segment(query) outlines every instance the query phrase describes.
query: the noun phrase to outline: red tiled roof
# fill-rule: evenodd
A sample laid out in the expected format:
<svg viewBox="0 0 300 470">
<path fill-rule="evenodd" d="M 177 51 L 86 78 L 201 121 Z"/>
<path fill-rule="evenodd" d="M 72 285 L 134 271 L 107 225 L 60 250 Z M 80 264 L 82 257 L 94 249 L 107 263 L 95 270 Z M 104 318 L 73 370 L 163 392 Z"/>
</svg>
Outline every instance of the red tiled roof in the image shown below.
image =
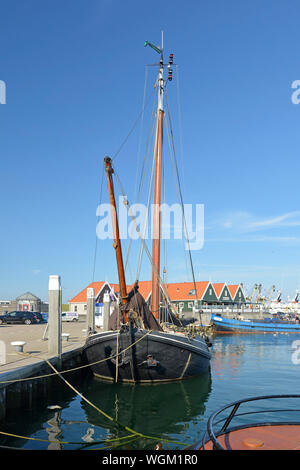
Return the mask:
<svg viewBox="0 0 300 470">
<path fill-rule="evenodd" d="M 215 283 L 211 284 L 213 285 L 215 291 L 218 298 L 220 297 L 218 296 L 220 296 L 223 289 L 225 285 L 225 283 Z"/>
<path fill-rule="evenodd" d="M 167 284 L 167 289 L 170 300 L 174 301 L 179 300 L 197 299 L 201 300 L 209 284 L 209 281 L 203 281 L 201 282 L 196 282 L 197 294 L 189 295 L 189 292 L 195 290 L 195 286 L 193 282 L 171 283 Z"/>
<path fill-rule="evenodd" d="M 69 303 L 86 303 L 87 301 L 87 289 L 90 288 L 94 288 L 95 292 L 95 297 L 97 297 L 106 281 L 102 281 L 100 282 L 94 282 L 90 284 L 85 288 L 78 294 L 70 300 L 69 299 Z M 119 291 L 119 284 L 113 284 L 109 283 L 112 289 L 113 288 L 115 293 Z"/>
<path fill-rule="evenodd" d="M 87 303 L 87 288 L 94 288 L 95 292 L 95 298 L 99 294 L 102 288 L 106 281 L 101 281 L 99 282 L 94 282 L 90 284 L 86 287 L 78 294 L 71 299 L 68 303 Z M 151 292 L 152 286 L 152 281 L 139 281 L 139 291 L 146 301 Z M 119 284 L 112 283 L 108 283 L 113 289 L 115 293 L 119 292 Z M 133 288 L 134 284 L 130 285 L 126 285 L 128 294 L 132 288 Z"/>
<path fill-rule="evenodd" d="M 232 298 L 233 300 L 235 296 L 239 287 L 239 284 L 235 285 L 228 285 L 228 288 Z"/>
<path fill-rule="evenodd" d="M 195 289 L 194 282 L 167 283 L 167 291 L 171 301 L 186 300 L 193 300 L 197 298 L 201 300 L 209 284 L 212 284 L 218 298 L 221 294 L 226 283 L 211 283 L 208 281 L 196 282 L 197 295 L 188 293 Z M 94 288 L 96 297 L 99 294 L 106 281 L 102 281 L 100 282 L 94 282 L 90 284 L 68 302 L 71 303 L 87 303 L 87 288 Z M 152 281 L 139 281 L 139 291 L 146 301 L 147 300 L 152 291 Z M 227 285 L 228 289 L 233 300 L 239 286 L 239 284 L 235 285 Z M 114 292 L 115 293 L 119 292 L 119 284 L 109 283 Z M 127 292 L 130 291 L 134 284 L 127 286 Z"/>
</svg>

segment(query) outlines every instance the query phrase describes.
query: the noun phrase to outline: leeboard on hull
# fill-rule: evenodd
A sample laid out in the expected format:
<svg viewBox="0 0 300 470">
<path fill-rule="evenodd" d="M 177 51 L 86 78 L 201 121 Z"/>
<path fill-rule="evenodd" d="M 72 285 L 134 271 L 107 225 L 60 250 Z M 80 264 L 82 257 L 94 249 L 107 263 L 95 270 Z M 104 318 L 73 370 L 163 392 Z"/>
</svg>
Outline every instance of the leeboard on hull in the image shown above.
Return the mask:
<svg viewBox="0 0 300 470">
<path fill-rule="evenodd" d="M 277 332 L 290 333 L 300 333 L 300 324 L 295 323 L 291 322 L 276 322 L 267 320 L 258 322 L 251 320 L 238 320 L 221 317 L 220 315 L 211 315 L 211 322 L 215 331 L 220 332 L 227 333 L 245 333 L 266 332 L 273 333 Z"/>
<path fill-rule="evenodd" d="M 96 334 L 89 337 L 84 348 L 84 353 L 94 375 L 106 380 L 126 382 L 164 382 L 178 380 L 199 375 L 208 371 L 210 367 L 210 361 L 211 355 L 204 339 L 200 336 L 192 339 L 180 334 L 169 333 L 126 328 L 122 331 L 110 331 Z"/>
</svg>

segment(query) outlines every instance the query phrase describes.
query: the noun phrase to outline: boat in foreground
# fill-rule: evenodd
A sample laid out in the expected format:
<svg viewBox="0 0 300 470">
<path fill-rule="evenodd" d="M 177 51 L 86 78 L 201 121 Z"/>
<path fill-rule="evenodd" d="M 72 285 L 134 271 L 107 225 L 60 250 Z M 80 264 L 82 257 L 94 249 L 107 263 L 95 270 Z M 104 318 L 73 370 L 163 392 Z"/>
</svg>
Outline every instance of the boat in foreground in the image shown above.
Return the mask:
<svg viewBox="0 0 300 470">
<path fill-rule="evenodd" d="M 295 412 L 300 410 L 295 406 L 297 401 L 299 402 L 300 395 L 271 395 L 269 396 L 260 396 L 237 401 L 225 406 L 214 413 L 210 417 L 207 424 L 207 430 L 202 440 L 189 448 L 195 450 L 296 450 L 300 449 L 300 420 L 295 421 Z M 269 421 L 256 422 L 258 414 L 267 414 Z M 243 424 L 231 427 L 231 423 L 234 418 L 239 418 L 240 423 L 242 415 Z M 249 411 L 249 405 L 255 405 L 258 400 L 261 403 L 254 409 Z M 241 413 L 237 413 L 241 405 L 248 411 Z M 262 409 L 262 400 L 269 404 L 268 408 Z M 282 405 L 284 401 L 288 404 L 289 408 L 283 410 Z M 250 424 L 248 421 L 253 419 L 255 415 L 255 422 Z M 280 412 L 281 419 L 277 419 Z M 278 401 L 280 401 L 279 410 L 278 407 Z M 223 418 L 219 418 L 223 413 Z"/>
<path fill-rule="evenodd" d="M 271 333 L 300 333 L 300 324 L 295 321 L 282 320 L 278 318 L 268 318 L 262 319 L 258 321 L 254 319 L 232 319 L 224 317 L 218 314 L 212 314 L 211 319 L 211 323 L 213 327 L 213 331 L 220 333 L 254 333 L 258 332 Z"/>
</svg>

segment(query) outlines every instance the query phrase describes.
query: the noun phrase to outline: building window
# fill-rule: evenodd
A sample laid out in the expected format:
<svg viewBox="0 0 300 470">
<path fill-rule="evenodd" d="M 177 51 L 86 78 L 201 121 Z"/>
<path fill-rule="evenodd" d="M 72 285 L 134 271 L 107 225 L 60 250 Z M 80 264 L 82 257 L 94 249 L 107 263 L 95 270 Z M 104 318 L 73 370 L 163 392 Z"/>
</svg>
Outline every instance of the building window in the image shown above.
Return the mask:
<svg viewBox="0 0 300 470">
<path fill-rule="evenodd" d="M 210 287 L 209 291 L 209 295 L 212 295 L 212 289 Z"/>
<path fill-rule="evenodd" d="M 184 302 L 179 302 L 179 308 L 183 308 L 184 306 Z"/>
<path fill-rule="evenodd" d="M 188 302 L 188 308 L 193 308 L 193 302 Z"/>
<path fill-rule="evenodd" d="M 189 291 L 188 295 L 196 295 L 196 291 L 197 290 L 193 289 Z"/>
<path fill-rule="evenodd" d="M 74 308 L 74 312 L 77 312 L 77 306 L 75 304 Z"/>
<path fill-rule="evenodd" d="M 88 310 L 87 309 L 87 304 L 85 304 L 84 307 L 84 311 Z"/>
</svg>

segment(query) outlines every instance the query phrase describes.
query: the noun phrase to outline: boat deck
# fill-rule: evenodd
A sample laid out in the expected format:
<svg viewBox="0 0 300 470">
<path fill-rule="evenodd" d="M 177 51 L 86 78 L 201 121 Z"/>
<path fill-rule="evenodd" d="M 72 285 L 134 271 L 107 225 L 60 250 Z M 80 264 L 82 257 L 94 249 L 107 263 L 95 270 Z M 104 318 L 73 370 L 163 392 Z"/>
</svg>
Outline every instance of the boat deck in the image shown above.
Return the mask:
<svg viewBox="0 0 300 470">
<path fill-rule="evenodd" d="M 197 443 L 192 449 L 197 450 L 293 450 L 300 450 L 300 427 L 299 414 L 300 410 L 298 406 L 300 398 L 300 394 L 279 395 L 273 395 L 259 396 L 242 399 L 226 405 L 215 412 L 208 419 L 206 432 L 201 442 Z M 238 417 L 243 417 L 244 424 L 240 424 L 236 426 L 231 426 L 232 421 Z M 260 415 L 260 421 L 252 422 L 258 415 Z M 247 415 L 248 425 L 245 421 Z M 256 405 L 257 401 L 261 404 Z"/>
<path fill-rule="evenodd" d="M 245 428 L 231 431 L 222 435 L 218 436 L 217 440 L 225 450 L 300 450 L 300 425 L 270 425 L 266 426 L 261 426 Z M 213 450 L 213 442 L 209 440 L 201 450 Z"/>
</svg>

